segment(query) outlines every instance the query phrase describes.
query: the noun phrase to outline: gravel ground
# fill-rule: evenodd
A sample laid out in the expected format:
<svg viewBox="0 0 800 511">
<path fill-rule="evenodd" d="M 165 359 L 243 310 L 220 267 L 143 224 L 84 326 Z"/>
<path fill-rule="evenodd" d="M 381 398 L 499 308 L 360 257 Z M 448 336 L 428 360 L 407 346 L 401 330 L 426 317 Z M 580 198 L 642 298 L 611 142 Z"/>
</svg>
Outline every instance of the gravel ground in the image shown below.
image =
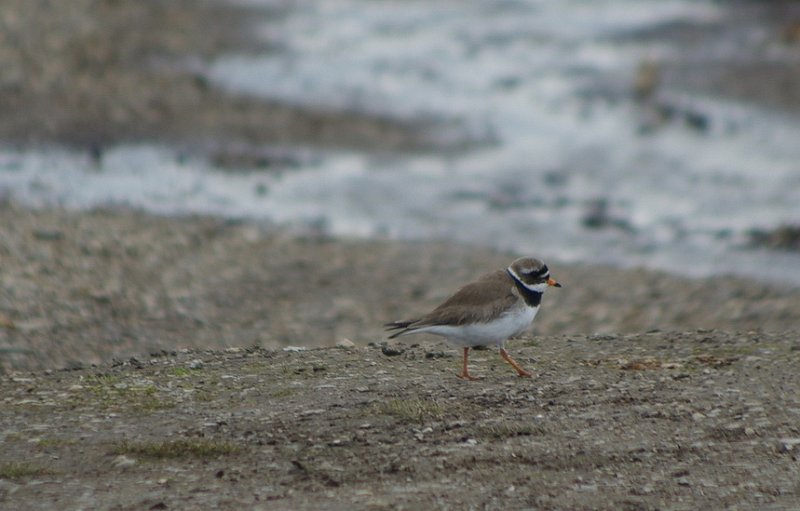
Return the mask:
<svg viewBox="0 0 800 511">
<path fill-rule="evenodd" d="M 0 507 L 19 509 L 474 509 L 796 509 L 800 498 L 800 347 L 797 334 L 733 334 L 716 331 L 666 333 L 546 336 L 519 340 L 512 349 L 517 359 L 538 374 L 534 379 L 519 379 L 494 350 L 477 352 L 471 364 L 484 379 L 469 383 L 456 378 L 459 360 L 447 346 L 433 343 L 288 351 L 253 349 L 167 352 L 83 370 L 17 375 L 0 379 Z"/>
</svg>

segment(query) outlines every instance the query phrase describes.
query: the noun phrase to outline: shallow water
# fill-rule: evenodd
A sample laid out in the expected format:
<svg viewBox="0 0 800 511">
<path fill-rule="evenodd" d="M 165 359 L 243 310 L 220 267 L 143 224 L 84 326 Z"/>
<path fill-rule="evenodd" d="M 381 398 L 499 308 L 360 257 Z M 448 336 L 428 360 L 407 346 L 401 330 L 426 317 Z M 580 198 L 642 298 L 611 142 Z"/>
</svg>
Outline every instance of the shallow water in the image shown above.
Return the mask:
<svg viewBox="0 0 800 511">
<path fill-rule="evenodd" d="M 748 47 L 769 44 L 769 33 L 754 20 L 743 26 L 715 2 L 622 0 L 543 2 L 538 1 L 412 2 L 400 1 L 320 0 L 293 3 L 286 16 L 264 26 L 263 33 L 279 50 L 264 56 L 227 56 L 210 65 L 208 77 L 226 87 L 293 103 L 367 112 L 413 121 L 443 120 L 440 137 L 484 141 L 468 150 L 443 154 L 382 155 L 347 152 L 315 152 L 285 172 L 221 171 L 200 157 L 186 158 L 170 147 L 122 146 L 109 149 L 98 163 L 79 153 L 56 149 L 0 152 L 0 193 L 37 205 L 58 204 L 76 208 L 124 204 L 166 214 L 196 212 L 260 219 L 347 236 L 458 240 L 565 260 L 646 266 L 695 276 L 732 273 L 800 285 L 800 256 L 744 248 L 748 229 L 800 222 L 800 120 L 756 106 L 662 87 L 656 99 L 679 113 L 661 120 L 650 104 L 636 101 L 631 91 L 638 67 L 645 61 L 745 58 Z M 671 26 L 691 27 L 694 33 L 714 32 L 715 36 L 693 41 L 643 36 Z M 777 45 L 773 58 L 788 58 Z M 740 25 L 729 33 L 718 27 Z"/>
</svg>

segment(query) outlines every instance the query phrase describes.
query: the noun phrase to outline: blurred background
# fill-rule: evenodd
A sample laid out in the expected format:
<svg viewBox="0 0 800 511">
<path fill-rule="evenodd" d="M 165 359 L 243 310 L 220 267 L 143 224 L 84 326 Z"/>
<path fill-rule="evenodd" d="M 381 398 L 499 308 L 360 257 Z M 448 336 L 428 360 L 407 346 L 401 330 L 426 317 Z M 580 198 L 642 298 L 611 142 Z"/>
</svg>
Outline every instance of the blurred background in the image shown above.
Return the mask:
<svg viewBox="0 0 800 511">
<path fill-rule="evenodd" d="M 643 0 L 425 0 L 0 0 L 0 370 L 79 366 L 121 356 L 190 347 L 331 345 L 345 338 L 359 344 L 385 340 L 381 324 L 431 308 L 462 283 L 523 253 L 545 258 L 565 288 L 551 296 L 535 327 L 535 335 L 596 334 L 715 328 L 738 332 L 795 330 L 800 316 L 800 3 L 779 1 Z"/>
<path fill-rule="evenodd" d="M 571 261 L 657 268 L 695 277 L 727 273 L 800 284 L 800 3 L 775 1 L 619 0 L 577 1 L 375 1 L 357 0 L 204 2 L 2 1 L 0 119 L 0 195 L 25 204 L 85 209 L 101 206 L 125 206 L 163 214 L 207 213 L 228 218 L 248 218 L 331 235 L 397 239 L 447 239 Z"/>
</svg>

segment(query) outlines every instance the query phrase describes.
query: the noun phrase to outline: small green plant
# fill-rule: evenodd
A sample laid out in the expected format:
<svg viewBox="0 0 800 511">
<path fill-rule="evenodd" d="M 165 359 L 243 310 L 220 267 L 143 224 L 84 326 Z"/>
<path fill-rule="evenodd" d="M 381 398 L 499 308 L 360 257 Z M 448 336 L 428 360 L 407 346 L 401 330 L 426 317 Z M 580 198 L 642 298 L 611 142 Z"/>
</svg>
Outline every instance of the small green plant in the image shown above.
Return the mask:
<svg viewBox="0 0 800 511">
<path fill-rule="evenodd" d="M 83 381 L 87 394 L 73 396 L 72 402 L 77 405 L 90 403 L 94 405 L 99 405 L 107 409 L 118 410 L 127 410 L 137 412 L 149 412 L 171 408 L 175 403 L 170 399 L 162 395 L 152 383 L 127 383 L 118 375 L 95 375 L 86 377 Z"/>
<path fill-rule="evenodd" d="M 395 417 L 406 422 L 417 423 L 422 423 L 427 420 L 443 418 L 445 410 L 444 407 L 436 401 L 420 399 L 392 399 L 384 402 L 376 403 L 375 408 L 377 413 Z"/>
<path fill-rule="evenodd" d="M 41 467 L 27 463 L 21 462 L 13 462 L 0 465 L 0 479 L 10 479 L 15 480 L 29 477 L 45 475 L 49 473 L 47 470 Z"/>
<path fill-rule="evenodd" d="M 113 448 L 111 453 L 115 455 L 131 455 L 154 459 L 173 459 L 190 457 L 209 458 L 237 453 L 241 449 L 232 443 L 224 441 L 197 438 L 199 439 L 184 439 L 168 441 L 134 442 L 123 441 L 119 443 Z"/>
<path fill-rule="evenodd" d="M 192 373 L 191 372 L 188 368 L 184 367 L 175 367 L 171 369 L 171 374 L 176 377 L 184 377 L 188 376 Z"/>
<path fill-rule="evenodd" d="M 284 387 L 282 388 L 278 388 L 271 391 L 268 395 L 269 398 L 277 399 L 286 397 L 294 395 L 296 391 L 295 389 L 288 387 Z"/>
<path fill-rule="evenodd" d="M 43 449 L 52 448 L 56 448 L 64 446 L 73 445 L 77 443 L 77 440 L 73 439 L 59 438 L 50 437 L 48 438 L 43 438 L 39 439 L 36 443 L 37 447 Z"/>
</svg>

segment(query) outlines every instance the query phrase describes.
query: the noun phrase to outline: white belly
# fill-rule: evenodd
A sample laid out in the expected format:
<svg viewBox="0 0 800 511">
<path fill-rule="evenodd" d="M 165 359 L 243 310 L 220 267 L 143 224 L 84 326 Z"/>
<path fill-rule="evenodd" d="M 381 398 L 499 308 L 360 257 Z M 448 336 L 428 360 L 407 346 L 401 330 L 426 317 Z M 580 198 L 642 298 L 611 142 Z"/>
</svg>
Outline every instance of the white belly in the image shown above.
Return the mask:
<svg viewBox="0 0 800 511">
<path fill-rule="evenodd" d="M 420 333 L 424 332 L 445 337 L 452 343 L 464 347 L 495 344 L 502 346 L 506 339 L 520 334 L 530 327 L 538 311 L 538 307 L 533 308 L 525 306 L 513 309 L 492 322 L 468 324 L 456 326 L 440 325 L 420 328 L 412 333 Z"/>
</svg>

